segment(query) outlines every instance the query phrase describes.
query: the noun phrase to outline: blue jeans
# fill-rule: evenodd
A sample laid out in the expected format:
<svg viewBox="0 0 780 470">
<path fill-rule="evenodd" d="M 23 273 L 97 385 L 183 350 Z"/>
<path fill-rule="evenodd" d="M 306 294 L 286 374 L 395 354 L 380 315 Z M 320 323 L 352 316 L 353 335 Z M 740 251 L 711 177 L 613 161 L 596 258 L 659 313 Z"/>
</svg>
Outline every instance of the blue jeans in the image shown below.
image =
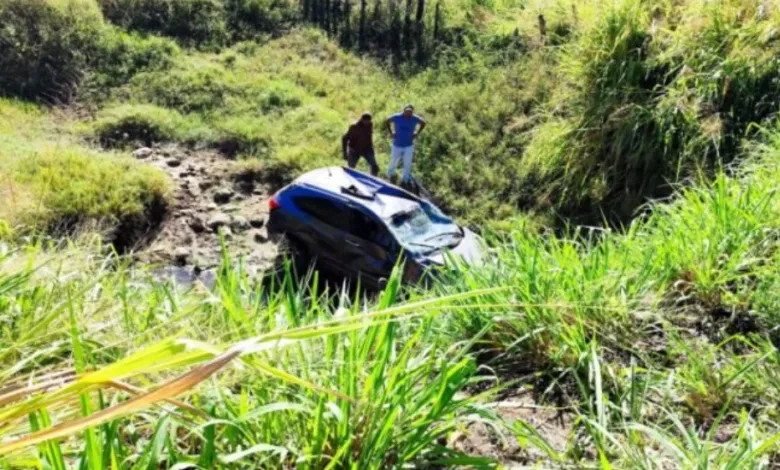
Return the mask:
<svg viewBox="0 0 780 470">
<path fill-rule="evenodd" d="M 412 161 L 414 150 L 414 146 L 404 147 L 399 147 L 392 145 L 391 162 L 387 173 L 389 178 L 393 178 L 400 160 L 403 160 L 402 182 L 411 182 L 412 165 Z"/>
</svg>

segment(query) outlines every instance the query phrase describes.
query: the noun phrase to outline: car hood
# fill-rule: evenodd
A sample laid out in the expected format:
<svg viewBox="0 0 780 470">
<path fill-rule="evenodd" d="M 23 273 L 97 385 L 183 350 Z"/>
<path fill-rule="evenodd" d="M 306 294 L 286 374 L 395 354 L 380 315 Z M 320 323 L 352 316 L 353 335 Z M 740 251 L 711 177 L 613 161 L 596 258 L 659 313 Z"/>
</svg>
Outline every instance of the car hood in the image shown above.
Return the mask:
<svg viewBox="0 0 780 470">
<path fill-rule="evenodd" d="M 484 252 L 481 238 L 469 229 L 463 228 L 464 236 L 458 245 L 445 252 L 439 252 L 426 257 L 430 262 L 441 265 L 445 264 L 445 257 L 447 252 L 451 256 L 453 255 L 461 259 L 468 264 L 478 266 L 482 264 L 484 259 Z"/>
</svg>

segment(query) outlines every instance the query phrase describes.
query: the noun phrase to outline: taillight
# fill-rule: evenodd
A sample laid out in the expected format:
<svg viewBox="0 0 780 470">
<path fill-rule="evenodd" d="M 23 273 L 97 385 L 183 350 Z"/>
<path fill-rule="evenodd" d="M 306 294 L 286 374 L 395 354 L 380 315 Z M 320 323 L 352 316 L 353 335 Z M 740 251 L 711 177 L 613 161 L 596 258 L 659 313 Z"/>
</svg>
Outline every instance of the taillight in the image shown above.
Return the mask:
<svg viewBox="0 0 780 470">
<path fill-rule="evenodd" d="M 269 210 L 272 211 L 280 207 L 280 206 L 277 200 L 276 195 L 275 195 L 270 198 L 268 202 L 269 206 Z"/>
</svg>

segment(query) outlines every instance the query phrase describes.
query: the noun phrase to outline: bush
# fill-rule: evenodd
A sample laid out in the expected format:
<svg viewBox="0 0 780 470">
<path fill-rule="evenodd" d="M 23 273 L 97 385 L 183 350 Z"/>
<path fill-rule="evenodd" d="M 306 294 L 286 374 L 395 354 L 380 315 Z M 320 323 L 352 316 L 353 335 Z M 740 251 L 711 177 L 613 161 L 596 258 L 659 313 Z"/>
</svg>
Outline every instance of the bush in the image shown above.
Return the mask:
<svg viewBox="0 0 780 470">
<path fill-rule="evenodd" d="M 129 30 L 160 34 L 178 39 L 184 44 L 189 46 L 212 47 L 226 44 L 229 36 L 227 31 L 225 5 L 221 0 L 100 0 L 100 4 L 105 15 L 111 22 Z"/>
<path fill-rule="evenodd" d="M 294 2 L 287 0 L 225 0 L 228 17 L 228 27 L 234 40 L 243 40 L 252 39 L 263 33 L 271 33 L 292 24 L 297 17 L 298 10 Z"/>
<path fill-rule="evenodd" d="M 92 1 L 86 0 L 4 0 L 0 5 L 0 94 L 50 102 L 68 101 L 85 72 L 90 55 L 100 39 L 103 23 L 101 14 Z"/>
<path fill-rule="evenodd" d="M 184 113 L 197 112 L 201 113 L 214 111 L 225 106 L 228 96 L 241 93 L 227 82 L 224 70 L 211 67 L 192 67 L 186 69 L 160 73 L 146 73 L 140 74 L 133 79 L 131 84 L 134 98 L 144 97 L 146 101 L 163 107 L 172 108 Z"/>
<path fill-rule="evenodd" d="M 92 127 L 102 146 L 109 147 L 119 147 L 139 143 L 149 146 L 156 142 L 161 142 L 175 140 L 177 136 L 181 136 L 185 121 L 183 117 L 177 112 L 151 105 L 124 105 L 104 110 Z"/>
<path fill-rule="evenodd" d="M 29 234 L 52 233 L 58 235 L 79 228 L 83 222 L 97 222 L 110 230 L 124 229 L 116 235 L 126 237 L 132 234 L 132 227 L 148 227 L 160 215 L 169 191 L 169 184 L 163 172 L 138 162 L 128 156 L 100 153 L 84 148 L 70 136 L 62 133 L 63 126 L 49 118 L 36 107 L 14 101 L 0 100 L 0 172 L 0 239 Z"/>
<path fill-rule="evenodd" d="M 172 65 L 175 58 L 180 54 L 180 50 L 175 43 L 169 40 L 152 36 L 143 37 L 133 33 L 127 33 L 117 28 L 107 28 L 90 62 L 92 71 L 89 86 L 97 92 L 107 93 L 106 88 L 119 86 L 129 81 L 132 77 L 141 72 L 167 69 Z"/>
<path fill-rule="evenodd" d="M 136 163 L 128 157 L 119 158 L 113 155 L 103 155 L 77 148 L 66 148 L 52 146 L 43 148 L 34 154 L 20 160 L 13 171 L 14 181 L 26 188 L 40 205 L 37 210 L 23 213 L 19 217 L 27 227 L 36 225 L 41 229 L 53 231 L 68 230 L 88 220 L 96 220 L 113 225 L 133 219 L 142 220 L 147 218 L 147 212 L 163 205 L 168 191 L 168 184 L 163 174 L 154 168 Z"/>
</svg>

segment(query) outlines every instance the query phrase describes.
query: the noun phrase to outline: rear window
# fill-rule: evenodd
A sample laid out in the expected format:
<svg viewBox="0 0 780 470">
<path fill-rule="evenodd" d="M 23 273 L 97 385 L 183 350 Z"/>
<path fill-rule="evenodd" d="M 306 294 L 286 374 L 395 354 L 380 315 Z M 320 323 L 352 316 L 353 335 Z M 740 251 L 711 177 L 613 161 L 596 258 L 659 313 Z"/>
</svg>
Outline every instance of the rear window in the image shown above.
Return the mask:
<svg viewBox="0 0 780 470">
<path fill-rule="evenodd" d="M 344 206 L 331 200 L 314 197 L 299 197 L 294 199 L 295 205 L 308 214 L 331 226 L 335 227 L 342 230 L 349 230 L 350 226 L 349 213 Z"/>
</svg>

